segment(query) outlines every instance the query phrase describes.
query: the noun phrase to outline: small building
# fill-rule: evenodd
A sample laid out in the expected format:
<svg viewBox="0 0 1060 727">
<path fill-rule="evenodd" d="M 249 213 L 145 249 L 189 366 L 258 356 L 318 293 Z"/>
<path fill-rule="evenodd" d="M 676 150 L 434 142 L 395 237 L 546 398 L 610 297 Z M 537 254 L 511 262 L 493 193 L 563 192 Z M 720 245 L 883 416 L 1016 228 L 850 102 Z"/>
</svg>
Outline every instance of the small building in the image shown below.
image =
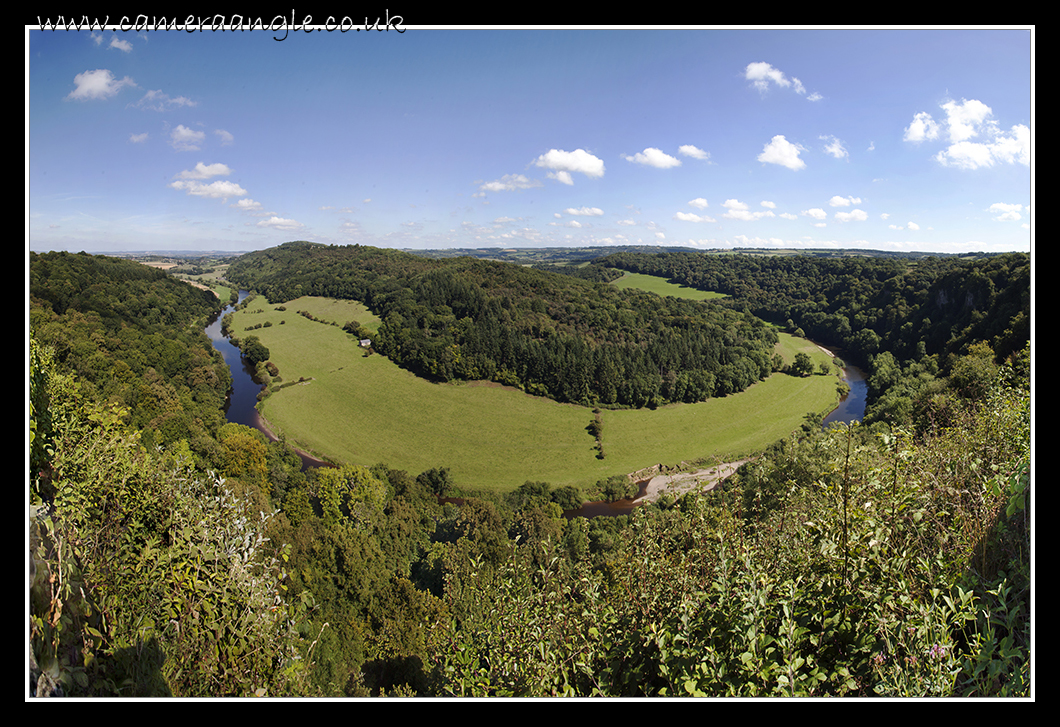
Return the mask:
<svg viewBox="0 0 1060 727">
<path fill-rule="evenodd" d="M 371 340 L 369 339 L 360 339 L 359 344 L 361 347 L 366 348 L 370 348 L 371 346 Z"/>
</svg>

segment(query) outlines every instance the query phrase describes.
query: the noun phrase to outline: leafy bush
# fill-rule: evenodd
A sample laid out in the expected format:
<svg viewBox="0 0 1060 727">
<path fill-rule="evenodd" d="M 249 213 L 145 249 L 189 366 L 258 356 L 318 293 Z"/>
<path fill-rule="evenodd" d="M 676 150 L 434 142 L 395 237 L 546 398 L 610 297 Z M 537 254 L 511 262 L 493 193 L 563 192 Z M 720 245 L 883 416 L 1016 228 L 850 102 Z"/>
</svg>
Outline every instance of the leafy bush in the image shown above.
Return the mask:
<svg viewBox="0 0 1060 727">
<path fill-rule="evenodd" d="M 167 452 L 145 450 L 139 443 L 139 433 L 124 426 L 125 409 L 87 403 L 70 413 L 56 429 L 51 462 L 55 495 L 35 512 L 31 522 L 34 579 L 30 639 L 35 663 L 68 694 L 91 696 L 240 696 L 297 693 L 301 685 L 299 643 L 294 628 L 299 609 L 286 602 L 282 561 L 266 554 L 264 531 L 270 515 L 251 511 L 218 478 L 194 470 L 189 464 L 187 444 Z M 61 412 L 65 403 L 57 396 L 51 405 Z"/>
</svg>

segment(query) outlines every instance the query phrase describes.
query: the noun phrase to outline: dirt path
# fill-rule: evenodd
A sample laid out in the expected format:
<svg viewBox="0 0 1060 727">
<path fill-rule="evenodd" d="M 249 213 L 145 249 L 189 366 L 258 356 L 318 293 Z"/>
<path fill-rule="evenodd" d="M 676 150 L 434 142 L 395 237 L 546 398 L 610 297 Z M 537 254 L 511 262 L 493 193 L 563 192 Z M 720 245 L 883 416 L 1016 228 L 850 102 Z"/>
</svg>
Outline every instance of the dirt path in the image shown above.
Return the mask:
<svg viewBox="0 0 1060 727">
<path fill-rule="evenodd" d="M 743 464 L 750 460 L 744 459 L 693 472 L 657 475 L 650 480 L 647 486 L 645 495 L 639 501 L 656 501 L 662 494 L 667 492 L 671 493 L 676 497 L 691 491 L 705 492 L 714 488 L 718 483 L 731 475 Z"/>
</svg>

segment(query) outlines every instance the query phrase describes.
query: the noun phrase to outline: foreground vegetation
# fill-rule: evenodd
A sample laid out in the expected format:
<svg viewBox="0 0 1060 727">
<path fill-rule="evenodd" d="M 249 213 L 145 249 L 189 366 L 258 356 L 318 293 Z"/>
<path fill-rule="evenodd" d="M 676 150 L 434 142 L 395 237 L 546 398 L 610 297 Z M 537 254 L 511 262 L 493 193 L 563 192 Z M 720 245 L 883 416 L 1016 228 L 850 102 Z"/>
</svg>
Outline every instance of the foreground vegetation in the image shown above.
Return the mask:
<svg viewBox="0 0 1060 727">
<path fill-rule="evenodd" d="M 288 446 L 206 412 L 217 406 L 204 377 L 216 358 L 208 355 L 188 370 L 203 341 L 195 295 L 154 274 L 81 255 L 31 259 L 30 426 L 30 639 L 33 689 L 79 696 L 591 696 L 1032 696 L 1032 573 L 1030 346 L 999 357 L 991 340 L 970 338 L 923 378 L 911 418 L 822 430 L 813 420 L 782 436 L 717 492 L 664 499 L 627 517 L 565 520 L 561 513 L 581 498 L 575 488 L 530 478 L 512 491 L 440 505 L 456 479 L 444 460 L 420 471 L 351 464 L 303 472 Z M 659 407 L 654 411 L 604 410 L 604 443 L 618 416 L 653 416 L 694 407 Z M 874 368 L 877 392 L 903 385 L 907 359 L 895 356 L 893 381 Z M 253 330 L 264 337 L 301 320 L 323 331 L 339 330 L 287 311 L 287 322 Z M 119 305 L 122 289 L 138 278 L 138 296 Z M 171 341 L 187 350 L 144 346 L 143 339 Z M 109 386 L 120 361 L 133 372 Z M 154 423 L 173 419 L 184 425 L 156 429 Z M 158 374 L 172 360 L 173 376 Z"/>
<path fill-rule="evenodd" d="M 466 695 L 820 696 L 1018 696 L 1031 694 L 1030 643 L 1029 421 L 1026 396 L 1001 385 L 981 407 L 965 410 L 958 427 L 921 438 L 841 427 L 790 442 L 753 466 L 755 487 L 707 498 L 685 497 L 674 510 L 639 510 L 626 531 L 623 548 L 599 567 L 562 558 L 556 546 L 539 545 L 539 567 L 527 569 L 516 556 L 491 571 L 476 561 L 468 578 L 475 595 L 449 623 L 448 643 L 433 656 L 443 693 Z"/>
</svg>

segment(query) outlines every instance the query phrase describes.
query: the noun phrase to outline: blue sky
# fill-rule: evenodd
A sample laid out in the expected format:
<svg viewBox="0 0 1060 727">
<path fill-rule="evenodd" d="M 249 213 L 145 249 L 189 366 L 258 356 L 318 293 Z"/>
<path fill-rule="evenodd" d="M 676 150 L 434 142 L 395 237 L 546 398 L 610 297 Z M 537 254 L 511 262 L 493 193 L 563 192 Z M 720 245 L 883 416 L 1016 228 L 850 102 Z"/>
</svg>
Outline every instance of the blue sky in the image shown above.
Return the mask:
<svg viewBox="0 0 1060 727">
<path fill-rule="evenodd" d="M 295 240 L 401 248 L 491 248 L 644 244 L 699 247 L 857 248 L 946 252 L 1031 250 L 1033 31 L 1025 29 L 942 30 L 434 29 L 405 26 L 405 32 L 288 31 L 281 42 L 270 31 L 27 31 L 28 246 L 33 250 L 255 250 Z"/>
</svg>

